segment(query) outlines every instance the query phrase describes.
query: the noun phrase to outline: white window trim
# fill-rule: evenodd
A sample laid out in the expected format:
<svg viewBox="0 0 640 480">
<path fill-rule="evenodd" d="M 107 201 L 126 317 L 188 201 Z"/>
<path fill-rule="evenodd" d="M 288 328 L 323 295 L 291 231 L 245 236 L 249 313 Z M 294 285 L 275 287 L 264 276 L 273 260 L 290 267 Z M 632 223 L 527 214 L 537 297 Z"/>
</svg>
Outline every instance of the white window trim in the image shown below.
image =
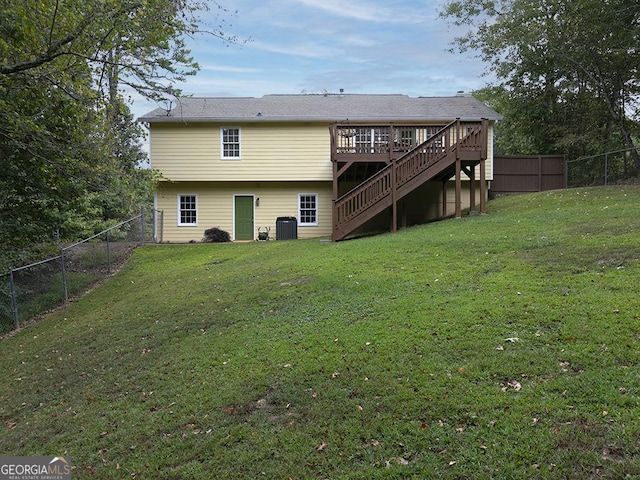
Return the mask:
<svg viewBox="0 0 640 480">
<path fill-rule="evenodd" d="M 318 226 L 319 208 L 319 195 L 316 193 L 298 193 L 298 225 L 302 227 Z M 301 196 L 315 196 L 315 215 L 316 221 L 314 222 L 302 223 L 301 206 Z"/>
<path fill-rule="evenodd" d="M 177 195 L 177 226 L 196 227 L 198 226 L 199 213 L 198 210 L 198 195 L 193 193 L 183 193 Z M 195 197 L 196 223 L 181 223 L 181 198 L 186 196 L 191 196 Z"/>
<path fill-rule="evenodd" d="M 225 126 L 220 128 L 220 158 L 223 160 L 241 160 L 242 156 L 242 131 L 241 127 L 235 126 Z M 226 129 L 238 129 L 239 156 L 224 156 L 224 138 L 223 131 Z"/>
</svg>

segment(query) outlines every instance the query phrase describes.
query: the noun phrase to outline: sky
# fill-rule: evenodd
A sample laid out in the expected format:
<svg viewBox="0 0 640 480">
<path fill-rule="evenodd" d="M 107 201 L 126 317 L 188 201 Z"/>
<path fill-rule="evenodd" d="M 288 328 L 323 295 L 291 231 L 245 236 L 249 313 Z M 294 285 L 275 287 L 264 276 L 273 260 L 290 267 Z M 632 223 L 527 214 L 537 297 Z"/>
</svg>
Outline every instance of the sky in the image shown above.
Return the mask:
<svg viewBox="0 0 640 480">
<path fill-rule="evenodd" d="M 342 89 L 347 93 L 405 94 L 411 96 L 451 96 L 460 91 L 469 92 L 487 85 L 489 78 L 482 76 L 486 66 L 471 54 L 449 53 L 451 41 L 464 32 L 439 18 L 442 0 L 221 0 L 221 5 L 230 9 L 231 13 L 223 13 L 212 1 L 210 12 L 203 16 L 203 28 L 208 22 L 217 25 L 215 15 L 219 14 L 226 32 L 237 36 L 241 42 L 232 45 L 212 36 L 189 39 L 188 46 L 201 68 L 198 74 L 177 85 L 185 95 L 202 96 L 241 96 L 260 97 L 267 94 L 338 93 Z M 134 97 L 132 111 L 137 118 L 161 105 Z"/>
</svg>

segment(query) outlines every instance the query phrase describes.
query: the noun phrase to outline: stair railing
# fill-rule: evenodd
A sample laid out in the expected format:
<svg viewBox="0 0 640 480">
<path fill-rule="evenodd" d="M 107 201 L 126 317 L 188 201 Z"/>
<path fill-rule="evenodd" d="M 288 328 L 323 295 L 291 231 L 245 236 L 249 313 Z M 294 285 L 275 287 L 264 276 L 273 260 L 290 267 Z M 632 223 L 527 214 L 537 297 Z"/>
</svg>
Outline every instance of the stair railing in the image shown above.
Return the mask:
<svg viewBox="0 0 640 480">
<path fill-rule="evenodd" d="M 457 148 L 464 150 L 479 150 L 484 144 L 484 134 L 481 122 L 463 122 L 456 120 L 447 125 L 435 133 L 422 143 L 397 159 L 371 177 L 337 199 L 334 204 L 334 232 L 343 225 L 359 216 L 368 209 L 392 194 L 396 190 L 438 162 L 455 152 Z"/>
</svg>

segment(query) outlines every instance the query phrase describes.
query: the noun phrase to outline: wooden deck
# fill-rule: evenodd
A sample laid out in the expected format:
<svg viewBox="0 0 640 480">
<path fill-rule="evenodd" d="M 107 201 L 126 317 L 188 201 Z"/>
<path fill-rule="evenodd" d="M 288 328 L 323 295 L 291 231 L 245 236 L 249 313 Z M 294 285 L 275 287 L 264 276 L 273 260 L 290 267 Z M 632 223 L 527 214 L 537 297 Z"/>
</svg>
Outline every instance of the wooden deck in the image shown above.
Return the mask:
<svg viewBox="0 0 640 480">
<path fill-rule="evenodd" d="M 367 222 L 391 208 L 391 231 L 398 229 L 398 205 L 400 200 L 428 181 L 441 181 L 443 185 L 443 194 L 446 198 L 445 184 L 453 176 L 456 180 L 456 216 L 461 216 L 461 172 L 474 179 L 476 166 L 480 165 L 480 210 L 483 214 L 486 209 L 486 186 L 484 162 L 487 156 L 488 121 L 466 122 L 457 120 L 443 127 L 418 125 L 414 126 L 347 125 L 337 124 L 331 125 L 331 147 L 334 175 L 333 230 L 332 237 L 334 241 L 343 239 Z M 474 182 L 470 182 L 472 191 L 471 202 L 475 200 Z M 344 193 L 345 185 L 358 184 Z"/>
</svg>

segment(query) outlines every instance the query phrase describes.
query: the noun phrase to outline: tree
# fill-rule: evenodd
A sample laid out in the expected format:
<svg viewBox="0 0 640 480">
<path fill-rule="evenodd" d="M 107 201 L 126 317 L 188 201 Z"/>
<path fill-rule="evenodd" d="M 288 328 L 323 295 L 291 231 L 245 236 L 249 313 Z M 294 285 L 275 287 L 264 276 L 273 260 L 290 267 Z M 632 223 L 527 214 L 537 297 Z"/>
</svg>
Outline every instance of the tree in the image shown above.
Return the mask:
<svg viewBox="0 0 640 480">
<path fill-rule="evenodd" d="M 50 239 L 54 230 L 60 229 L 64 237 L 73 239 L 99 229 L 140 209 L 140 202 L 149 199 L 154 175 L 138 167 L 145 156 L 140 147 L 142 131 L 134 122 L 123 96 L 123 88 L 132 89 L 147 98 L 158 100 L 179 94 L 176 84 L 199 68 L 185 45 L 185 37 L 202 32 L 198 15 L 208 9 L 209 2 L 194 0 L 78 0 L 71 2 L 56 0 L 16 0 L 0 3 L 0 165 L 3 175 L 0 179 L 0 253 Z M 224 34 L 226 9 L 214 4 L 218 9 L 218 24 L 204 32 L 226 41 L 237 40 Z"/>
<path fill-rule="evenodd" d="M 634 147 L 634 135 L 638 128 L 640 81 L 638 74 L 640 67 L 640 3 L 628 0 L 498 0 L 494 1 L 454 0 L 445 4 L 441 15 L 456 24 L 470 26 L 469 33 L 454 40 L 454 47 L 461 51 L 477 50 L 499 82 L 493 93 L 500 91 L 502 102 L 509 105 L 509 114 L 514 116 L 516 130 L 524 136 L 535 153 L 561 153 L 577 156 L 605 151 L 609 148 Z M 635 165 L 640 172 L 640 159 L 636 154 Z"/>
</svg>

